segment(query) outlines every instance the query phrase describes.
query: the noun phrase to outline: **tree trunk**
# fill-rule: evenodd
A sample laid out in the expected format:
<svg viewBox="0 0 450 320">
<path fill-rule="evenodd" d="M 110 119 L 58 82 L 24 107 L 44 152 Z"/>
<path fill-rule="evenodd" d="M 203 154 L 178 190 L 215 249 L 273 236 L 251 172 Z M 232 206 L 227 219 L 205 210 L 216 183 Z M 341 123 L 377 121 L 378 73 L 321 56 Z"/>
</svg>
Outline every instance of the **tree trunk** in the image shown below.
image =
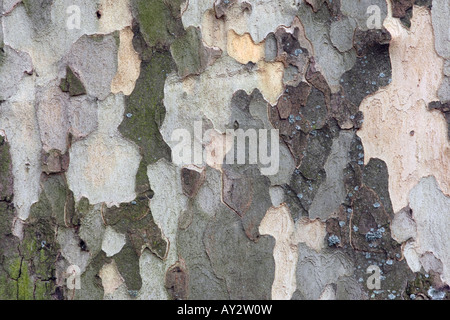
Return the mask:
<svg viewBox="0 0 450 320">
<path fill-rule="evenodd" d="M 0 299 L 441 299 L 449 297 L 450 269 L 450 151 L 448 123 L 450 119 L 450 2 L 446 0 L 258 0 L 114 0 L 0 0 L 0 243 Z"/>
</svg>

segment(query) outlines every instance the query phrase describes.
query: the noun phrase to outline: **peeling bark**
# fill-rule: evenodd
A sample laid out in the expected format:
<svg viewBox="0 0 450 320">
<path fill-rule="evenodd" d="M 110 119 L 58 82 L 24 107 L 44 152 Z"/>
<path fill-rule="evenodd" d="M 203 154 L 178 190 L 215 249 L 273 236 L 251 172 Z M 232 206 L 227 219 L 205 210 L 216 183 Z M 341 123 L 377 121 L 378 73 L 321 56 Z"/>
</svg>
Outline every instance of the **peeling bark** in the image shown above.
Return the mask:
<svg viewBox="0 0 450 320">
<path fill-rule="evenodd" d="M 446 0 L 310 0 L 304 1 L 270 0 L 253 1 L 165 0 L 13 0 L 0 2 L 0 238 L 0 299 L 295 299 L 449 299 L 450 272 L 449 227 L 450 50 L 448 44 L 450 2 Z M 378 289 L 370 285 L 370 270 L 379 270 Z"/>
</svg>

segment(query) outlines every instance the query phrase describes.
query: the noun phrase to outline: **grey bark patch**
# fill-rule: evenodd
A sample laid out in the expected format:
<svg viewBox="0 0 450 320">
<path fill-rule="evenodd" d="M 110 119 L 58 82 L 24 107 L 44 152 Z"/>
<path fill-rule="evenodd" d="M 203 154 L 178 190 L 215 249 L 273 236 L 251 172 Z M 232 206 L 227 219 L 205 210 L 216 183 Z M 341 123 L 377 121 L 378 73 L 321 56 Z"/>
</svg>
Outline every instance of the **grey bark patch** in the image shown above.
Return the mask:
<svg viewBox="0 0 450 320">
<path fill-rule="evenodd" d="M 354 49 L 342 53 L 334 47 L 330 38 L 330 24 L 332 11 L 331 13 L 327 6 L 321 6 L 318 12 L 313 15 L 311 10 L 306 4 L 302 3 L 299 8 L 298 15 L 304 26 L 306 36 L 311 42 L 314 48 L 314 60 L 321 66 L 321 70 L 327 83 L 334 93 L 339 89 L 339 80 L 344 73 L 352 68 L 356 59 L 356 53 Z"/>
<path fill-rule="evenodd" d="M 261 141 L 253 141 L 249 138 L 245 138 L 245 146 L 240 145 L 239 141 L 233 146 L 234 150 L 234 156 L 233 163 L 226 163 L 222 165 L 222 179 L 223 187 L 222 196 L 223 202 L 229 206 L 242 220 L 245 232 L 250 239 L 255 240 L 259 237 L 258 227 L 267 210 L 271 205 L 269 190 L 271 184 L 269 178 L 262 175 L 257 164 L 250 164 L 251 149 L 254 143 L 261 143 Z M 264 119 L 254 118 L 250 111 L 251 104 L 255 102 L 259 104 L 260 93 L 256 89 L 251 95 L 247 95 L 245 91 L 239 90 L 233 96 L 231 103 L 231 115 L 228 127 L 238 128 L 246 132 L 255 132 L 259 135 L 258 130 L 264 128 Z M 245 151 L 245 164 L 239 163 L 238 152 Z"/>
<path fill-rule="evenodd" d="M 359 1 L 347 0 L 341 0 L 341 10 L 344 15 L 354 18 L 358 24 L 358 28 L 364 31 L 368 30 L 367 22 L 372 13 L 368 12 L 368 7 L 372 5 L 377 6 L 380 10 L 380 24 L 383 22 L 387 15 L 387 5 L 385 0 L 363 0 Z"/>
<path fill-rule="evenodd" d="M 337 21 L 332 21 L 330 29 L 330 38 L 333 44 L 340 52 L 344 52 L 350 50 L 353 46 L 353 42 L 354 32 L 356 28 L 356 22 L 350 18 L 344 17 Z"/>
<path fill-rule="evenodd" d="M 446 76 L 445 76 L 440 87 L 438 91 L 438 95 L 439 99 L 443 102 L 450 102 L 450 77 Z"/>
<path fill-rule="evenodd" d="M 307 211 L 311 208 L 310 207 L 321 184 L 325 181 L 326 177 L 325 171 L 319 171 L 316 180 L 311 180 L 304 177 L 300 170 L 297 170 L 297 173 L 294 173 L 291 179 L 290 185 L 295 195 L 298 199 L 303 209 Z"/>
<path fill-rule="evenodd" d="M 309 216 L 313 219 L 317 217 L 323 219 L 327 219 L 329 215 L 339 210 L 340 205 L 343 201 L 345 199 L 346 193 L 344 182 L 344 169 L 349 161 L 348 151 L 354 136 L 354 132 L 341 131 L 339 137 L 334 139 L 329 156 L 324 166 L 326 174 L 326 180 L 320 187 L 314 199 L 309 211 Z"/>
<path fill-rule="evenodd" d="M 74 73 L 78 74 L 80 80 L 85 86 L 87 94 L 96 97 L 102 101 L 111 93 L 111 83 L 116 74 L 118 62 L 117 57 L 118 49 L 116 41 L 113 35 L 100 35 L 88 36 L 84 35 L 73 45 L 66 58 L 68 65 Z"/>
<path fill-rule="evenodd" d="M 440 274 L 444 273 L 443 272 L 443 265 L 442 261 L 437 258 L 432 252 L 425 252 L 420 259 L 422 265 L 426 273 L 427 272 L 434 272 Z"/>
<path fill-rule="evenodd" d="M 340 83 L 344 93 L 345 97 L 355 105 L 358 107 L 366 96 L 375 92 L 380 88 L 389 84 L 391 80 L 392 72 L 389 54 L 389 49 L 387 45 L 377 45 L 379 46 L 374 46 L 363 57 L 358 57 L 355 66 L 349 71 L 343 74 Z"/>
<path fill-rule="evenodd" d="M 192 214 L 192 221 L 187 228 L 179 230 L 177 234 L 177 246 L 179 255 L 185 260 L 187 269 L 189 270 L 189 286 L 188 284 L 189 299 L 197 300 L 200 299 L 229 299 L 229 295 L 224 280 L 217 277 L 211 265 L 211 263 L 205 250 L 205 246 L 203 238 L 208 221 L 208 215 L 200 210 L 197 206 L 193 205 L 188 209 Z M 186 211 L 184 215 L 190 215 Z M 232 211 L 227 213 L 232 215 Z"/>
<path fill-rule="evenodd" d="M 367 164 L 364 168 L 363 173 L 363 183 L 369 187 L 377 193 L 386 212 L 392 218 L 394 213 L 393 211 L 392 204 L 390 199 L 388 182 L 389 180 L 388 168 L 385 162 L 379 159 L 374 159 L 372 158 Z"/>
<path fill-rule="evenodd" d="M 320 179 L 320 174 L 324 167 L 326 160 L 328 157 L 331 150 L 332 142 L 332 137 L 330 132 L 327 127 L 322 130 L 314 130 L 309 134 L 307 142 L 307 146 L 305 150 L 305 155 L 303 159 L 299 168 L 300 171 L 304 177 L 310 180 L 316 180 Z"/>
<path fill-rule="evenodd" d="M 362 289 L 353 276 L 353 271 L 354 267 L 350 259 L 342 252 L 337 250 L 329 249 L 324 252 L 318 253 L 301 242 L 298 247 L 298 261 L 296 273 L 297 292 L 294 297 L 297 299 L 318 299 L 327 285 L 332 284 L 336 285 L 337 299 L 363 299 L 363 294 Z"/>
<path fill-rule="evenodd" d="M 247 166 L 223 165 L 223 200 L 242 220 L 245 233 L 251 240 L 256 240 L 259 236 L 258 227 L 266 212 L 271 205 L 269 190 L 270 184 L 270 180 L 259 173 L 259 169 L 255 166 Z"/>
<path fill-rule="evenodd" d="M 243 231 L 242 223 L 238 216 L 230 214 L 228 210 L 221 210 L 216 213 L 214 218 L 209 221 L 203 240 L 213 268 L 217 276 L 224 279 L 231 299 L 256 299 L 261 300 L 270 299 L 271 295 L 271 287 L 273 282 L 275 269 L 275 263 L 273 259 L 273 249 L 276 241 L 273 238 L 265 236 L 261 236 L 256 243 L 248 239 Z M 222 243 L 228 243 L 229 247 L 224 247 Z"/>
<path fill-rule="evenodd" d="M 22 3 L 24 5 L 27 15 L 31 18 L 33 28 L 37 35 L 44 34 L 46 29 L 51 23 L 51 8 L 53 4 L 54 0 L 23 0 Z"/>
<path fill-rule="evenodd" d="M 74 299 L 79 300 L 100 300 L 104 298 L 104 292 L 101 279 L 99 276 L 99 272 L 105 263 L 110 263 L 111 259 L 106 257 L 105 252 L 101 252 L 92 259 L 86 270 L 81 276 L 82 290 L 76 290 L 76 294 Z M 71 297 L 73 292 L 66 292 L 66 296 Z"/>
<path fill-rule="evenodd" d="M 164 259 L 166 257 L 169 245 L 164 238 L 160 229 L 153 219 L 150 211 L 149 204 L 149 193 L 144 193 L 137 196 L 135 200 L 131 203 L 122 204 L 120 207 L 104 208 L 104 217 L 106 224 L 114 227 L 117 232 L 127 234 L 127 240 L 133 247 L 137 256 L 139 257 L 143 249 L 147 248 L 160 259 Z"/>
<path fill-rule="evenodd" d="M 267 36 L 264 43 L 265 47 L 265 60 L 268 61 L 273 61 L 277 56 L 278 49 L 277 45 L 277 41 L 275 35 L 272 33 L 271 33 L 267 35 Z"/>
<path fill-rule="evenodd" d="M 221 56 L 221 50 L 206 47 L 203 43 L 201 33 L 199 29 L 192 26 L 186 29 L 186 34 L 176 39 L 172 44 L 170 50 L 175 62 L 177 66 L 179 76 L 183 78 L 192 75 L 197 75 L 201 73 L 218 58 Z"/>
<path fill-rule="evenodd" d="M 68 187 L 64 175 L 58 174 L 53 174 L 51 175 L 41 175 L 41 181 L 42 191 L 38 202 L 32 205 L 30 211 L 30 216 L 35 219 L 48 218 L 52 220 L 57 226 L 66 227 L 73 227 L 79 224 L 79 217 L 75 209 L 73 194 Z"/>
<path fill-rule="evenodd" d="M 23 52 L 17 51 L 8 46 L 5 46 L 0 49 L 0 100 L 7 100 L 17 92 L 19 81 L 28 73 L 29 75 L 32 71 L 32 63 L 31 58 L 28 54 Z"/>
<path fill-rule="evenodd" d="M 391 224 L 391 230 L 392 236 L 397 242 L 402 243 L 407 241 L 410 239 L 415 239 L 417 235 L 417 227 L 415 222 L 412 218 L 411 213 L 412 215 L 412 210 L 407 207 L 401 210 L 395 214 L 394 218 Z"/>
</svg>

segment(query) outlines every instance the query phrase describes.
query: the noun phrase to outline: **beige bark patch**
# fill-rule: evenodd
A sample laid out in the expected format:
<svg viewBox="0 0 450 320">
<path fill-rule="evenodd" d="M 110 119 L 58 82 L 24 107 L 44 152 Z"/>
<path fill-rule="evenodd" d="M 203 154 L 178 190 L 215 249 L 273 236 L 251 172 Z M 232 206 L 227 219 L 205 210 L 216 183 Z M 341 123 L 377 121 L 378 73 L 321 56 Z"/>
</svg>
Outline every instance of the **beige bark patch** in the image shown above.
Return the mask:
<svg viewBox="0 0 450 320">
<path fill-rule="evenodd" d="M 443 60 L 435 53 L 433 32 L 430 13 L 426 8 L 414 7 L 410 31 L 406 30 L 398 19 L 387 18 L 384 25 L 390 32 L 392 36 L 390 47 L 390 53 L 392 68 L 392 83 L 364 100 L 359 108 L 364 114 L 364 124 L 357 134 L 361 137 L 364 147 L 366 165 L 372 157 L 384 160 L 388 166 L 389 176 L 389 190 L 394 211 L 398 211 L 407 205 L 407 197 L 409 192 L 419 181 L 423 177 L 430 175 L 435 176 L 444 194 L 450 194 L 450 179 L 448 174 L 450 167 L 450 147 L 447 135 L 447 125 L 441 112 L 427 110 L 427 104 L 437 99 L 436 93 L 442 80 Z"/>
<path fill-rule="evenodd" d="M 127 26 L 131 26 L 132 21 L 132 17 L 130 9 L 130 0 L 101 0 L 99 8 L 99 13 L 101 14 L 101 18 L 99 20 L 99 28 L 98 32 L 107 34 L 113 32 L 117 30 L 121 30 Z"/>
<path fill-rule="evenodd" d="M 276 241 L 274 249 L 275 271 L 275 278 L 272 287 L 272 299 L 277 300 L 286 300 L 291 298 L 296 288 L 296 270 L 298 258 L 298 243 L 303 242 L 308 246 L 318 252 L 323 248 L 326 231 L 326 227 L 324 223 L 317 219 L 312 221 L 307 218 L 303 218 L 295 224 L 288 207 L 284 203 L 278 207 L 270 207 L 265 216 L 261 222 L 259 229 L 260 235 L 270 235 L 274 237 Z"/>
<path fill-rule="evenodd" d="M 102 280 L 102 284 L 104 289 L 104 295 L 108 295 L 112 294 L 124 283 L 124 279 L 122 277 L 119 272 L 116 264 L 114 260 L 111 263 L 107 264 L 105 264 L 99 272 L 99 275 Z"/>
<path fill-rule="evenodd" d="M 278 99 L 283 91 L 283 82 L 284 68 L 283 63 L 279 62 L 269 62 L 261 61 L 257 63 L 259 76 L 257 81 L 259 82 L 258 87 L 266 100 L 272 105 L 276 104 Z"/>
<path fill-rule="evenodd" d="M 272 299 L 277 300 L 286 300 L 291 298 L 296 288 L 296 279 L 295 274 L 298 257 L 297 245 L 293 244 L 292 237 L 294 230 L 294 223 L 288 208 L 285 204 L 278 207 L 272 207 L 267 211 L 266 215 L 261 222 L 259 229 L 260 235 L 270 235 L 274 237 L 276 241 L 274 249 L 275 272 L 275 276 L 272 288 Z"/>
<path fill-rule="evenodd" d="M 307 218 L 303 218 L 297 221 L 294 237 L 295 241 L 293 242 L 298 243 L 303 242 L 311 248 L 318 252 L 322 250 L 324 246 L 324 239 L 326 235 L 326 227 L 325 223 L 320 221 L 319 219 L 313 220 Z"/>
<path fill-rule="evenodd" d="M 84 196 L 93 204 L 104 202 L 109 206 L 132 201 L 135 197 L 135 178 L 141 158 L 137 146 L 122 138 L 118 132 L 117 128 L 121 121 L 125 107 L 123 95 L 110 95 L 107 99 L 99 103 L 98 117 L 99 121 L 98 130 L 90 135 L 85 139 L 75 142 L 69 151 L 71 160 L 67 174 L 68 183 L 77 201 Z"/>
<path fill-rule="evenodd" d="M 202 37 L 204 42 L 210 47 L 216 47 L 220 48 L 224 52 L 226 52 L 227 46 L 227 31 L 225 23 L 222 19 L 216 19 L 215 13 L 213 9 L 212 9 L 205 12 L 202 21 Z"/>
<path fill-rule="evenodd" d="M 250 34 L 246 33 L 242 35 L 238 35 L 234 30 L 229 30 L 227 37 L 227 50 L 228 54 L 242 64 L 246 64 L 250 62 L 256 63 L 264 58 L 264 42 L 256 44 L 251 38 Z"/>
<path fill-rule="evenodd" d="M 112 93 L 117 93 L 122 92 L 126 95 L 130 95 L 134 89 L 136 81 L 139 78 L 141 61 L 139 55 L 134 49 L 132 41 L 134 35 L 130 27 L 126 27 L 120 31 L 120 44 L 118 52 L 118 68 L 117 73 L 111 84 L 111 89 Z"/>
</svg>

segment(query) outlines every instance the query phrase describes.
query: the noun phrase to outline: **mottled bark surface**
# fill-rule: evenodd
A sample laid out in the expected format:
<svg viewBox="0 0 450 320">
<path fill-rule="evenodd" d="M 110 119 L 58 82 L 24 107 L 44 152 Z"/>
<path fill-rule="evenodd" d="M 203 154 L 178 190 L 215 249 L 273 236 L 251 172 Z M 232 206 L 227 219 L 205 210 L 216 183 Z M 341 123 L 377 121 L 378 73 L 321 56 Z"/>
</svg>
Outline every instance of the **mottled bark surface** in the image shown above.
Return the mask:
<svg viewBox="0 0 450 320">
<path fill-rule="evenodd" d="M 450 2 L 446 0 L 250 0 L 0 0 L 0 299 L 449 299 L 450 278 L 450 81 Z M 245 144 L 229 145 L 239 131 Z M 252 159 L 252 151 L 257 143 L 259 153 Z"/>
</svg>

